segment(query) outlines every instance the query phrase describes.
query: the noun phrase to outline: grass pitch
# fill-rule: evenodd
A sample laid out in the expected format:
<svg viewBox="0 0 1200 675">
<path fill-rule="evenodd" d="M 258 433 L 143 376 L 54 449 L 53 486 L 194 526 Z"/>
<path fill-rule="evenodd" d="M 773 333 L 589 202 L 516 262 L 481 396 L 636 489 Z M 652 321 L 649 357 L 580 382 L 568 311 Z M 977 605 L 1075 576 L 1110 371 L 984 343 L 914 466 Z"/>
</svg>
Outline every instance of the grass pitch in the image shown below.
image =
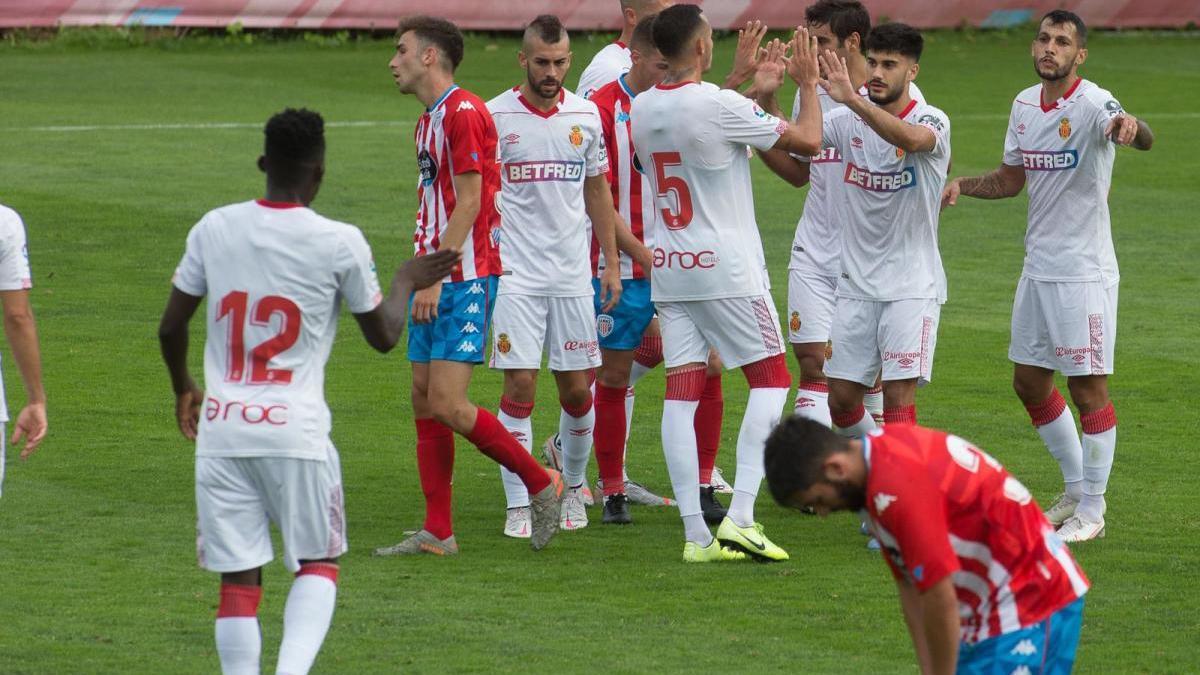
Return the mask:
<svg viewBox="0 0 1200 675">
<path fill-rule="evenodd" d="M 314 206 L 324 214 L 361 225 L 373 246 L 383 279 L 410 251 L 416 172 L 410 136 L 420 104 L 395 92 L 386 68 L 391 42 L 296 41 L 248 45 L 208 40 L 125 46 L 84 32 L 53 43 L 0 47 L 0 201 L 22 212 L 28 227 L 50 408 L 50 436 L 31 462 L 11 460 L 0 512 L 0 673 L 200 673 L 218 669 L 212 635 L 218 578 L 195 567 L 191 448 L 174 430 L 171 393 L 157 353 L 156 326 L 188 228 L 210 207 L 261 196 L 263 179 L 254 166 L 266 118 L 285 106 L 312 106 L 329 121 L 327 183 Z M 338 607 L 316 672 L 687 671 L 915 672 L 916 667 L 888 573 L 847 516 L 819 519 L 795 516 L 760 498 L 758 516 L 793 559 L 785 564 L 684 567 L 680 525 L 672 510 L 635 508 L 632 528 L 600 527 L 562 535 L 540 555 L 501 535 L 504 503 L 495 466 L 460 440 L 456 479 L 458 559 L 371 559 L 368 552 L 419 525 L 423 514 L 407 400 L 409 369 L 402 348 L 388 357 L 371 353 L 346 316 L 329 366 L 328 393 L 344 469 L 352 550 L 345 558 Z M 1195 233 L 1199 50 L 1195 36 L 1097 34 L 1084 72 L 1155 129 L 1158 142 L 1151 153 L 1120 151 L 1110 200 L 1122 279 L 1117 372 L 1110 383 L 1121 424 L 1110 494 L 1107 539 L 1074 549 L 1092 581 L 1078 662 L 1080 672 L 1196 672 L 1197 600 L 1196 414 L 1199 239 Z M 1058 472 L 1011 391 L 1006 353 L 1010 304 L 1022 261 L 1025 197 L 1001 202 L 962 201 L 941 220 L 941 243 L 951 296 L 942 314 L 934 384 L 917 396 L 921 422 L 966 435 L 1003 461 L 1045 503 L 1059 491 Z M 955 175 L 982 173 L 999 163 L 1010 99 L 1034 81 L 1026 33 L 930 33 L 919 81 L 929 100 L 951 116 Z M 787 255 L 804 196 L 755 164 L 756 202 L 779 307 L 785 307 Z M 663 382 L 660 370 L 642 382 L 630 450 L 630 474 L 659 491 L 670 490 L 658 439 Z M 458 81 L 486 98 L 520 81 L 512 38 L 472 37 Z M 264 668 L 273 669 L 289 575 L 275 564 L 265 571 Z M 730 373 L 721 464 L 732 474 L 734 443 L 747 391 L 742 376 Z M 553 430 L 558 414 L 551 380 L 544 376 L 534 417 L 537 441 Z M 473 400 L 493 408 L 499 399 L 499 374 L 479 369 Z M 571 83 L 605 41 L 578 37 Z M 721 40 L 712 78 L 721 80 L 731 59 L 733 42 Z M 11 358 L 6 375 L 13 414 L 24 399 Z M 195 373 L 200 372 L 201 333 L 193 330 Z"/>
</svg>

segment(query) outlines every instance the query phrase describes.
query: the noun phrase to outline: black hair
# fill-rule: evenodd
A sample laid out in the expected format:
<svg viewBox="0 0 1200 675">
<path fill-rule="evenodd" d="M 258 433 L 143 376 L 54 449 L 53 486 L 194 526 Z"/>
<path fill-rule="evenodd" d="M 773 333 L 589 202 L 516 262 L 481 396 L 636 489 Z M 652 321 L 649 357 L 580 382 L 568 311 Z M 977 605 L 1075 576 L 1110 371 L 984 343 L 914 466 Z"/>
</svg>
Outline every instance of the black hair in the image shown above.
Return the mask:
<svg viewBox="0 0 1200 675">
<path fill-rule="evenodd" d="M 446 57 L 450 64 L 450 71 L 454 72 L 463 59 L 464 53 L 464 40 L 461 32 L 455 24 L 443 18 L 420 15 L 412 15 L 400 20 L 397 32 L 397 39 L 407 32 L 412 31 L 420 42 L 436 46 Z"/>
<path fill-rule="evenodd" d="M 653 27 L 657 14 L 651 14 L 640 19 L 635 27 L 630 39 L 630 48 L 643 52 L 657 49 L 654 39 L 653 32 Z"/>
<path fill-rule="evenodd" d="M 309 169 L 323 160 L 325 150 L 324 127 L 323 119 L 319 113 L 305 109 L 288 108 L 271 117 L 265 126 L 264 154 L 271 169 L 272 178 L 282 184 L 294 184 L 305 178 Z"/>
<path fill-rule="evenodd" d="M 766 441 L 764 463 L 767 482 L 771 493 L 776 502 L 782 505 L 788 505 L 788 500 L 794 493 L 803 491 L 825 480 L 823 466 L 824 461 L 834 453 L 846 451 L 849 447 L 848 441 L 820 423 L 794 414 L 783 420 L 772 432 Z"/>
<path fill-rule="evenodd" d="M 536 36 L 543 42 L 547 44 L 558 44 L 567 34 L 565 27 L 557 16 L 549 14 L 543 14 L 534 18 L 526 27 L 523 39 L 527 40 L 532 36 Z"/>
<path fill-rule="evenodd" d="M 1085 47 L 1087 42 L 1087 28 L 1081 17 L 1071 11 L 1060 9 L 1056 9 L 1043 16 L 1039 25 L 1047 21 L 1052 25 L 1063 25 L 1069 23 L 1074 25 L 1078 43 L 1080 47 Z"/>
<path fill-rule="evenodd" d="M 870 51 L 898 53 L 919 62 L 923 49 L 923 38 L 919 30 L 905 24 L 893 22 L 883 24 L 872 29 L 865 43 L 866 50 Z"/>
<path fill-rule="evenodd" d="M 808 24 L 817 25 L 827 25 L 832 33 L 837 37 L 839 43 L 843 43 L 852 34 L 857 32 L 864 44 L 871 30 L 871 21 L 869 13 L 859 0 L 819 0 L 805 9 L 805 19 Z"/>
<path fill-rule="evenodd" d="M 676 58 L 683 54 L 703 24 L 702 9 L 696 4 L 676 4 L 664 10 L 657 15 L 652 28 L 654 42 L 661 54 L 668 59 Z"/>
</svg>

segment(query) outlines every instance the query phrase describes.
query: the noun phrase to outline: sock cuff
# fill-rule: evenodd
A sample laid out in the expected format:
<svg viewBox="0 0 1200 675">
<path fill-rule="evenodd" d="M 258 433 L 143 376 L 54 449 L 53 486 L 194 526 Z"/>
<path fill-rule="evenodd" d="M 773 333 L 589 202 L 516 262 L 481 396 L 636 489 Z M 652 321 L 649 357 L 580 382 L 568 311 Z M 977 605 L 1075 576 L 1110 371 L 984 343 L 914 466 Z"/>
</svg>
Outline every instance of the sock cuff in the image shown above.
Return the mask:
<svg viewBox="0 0 1200 675">
<path fill-rule="evenodd" d="M 534 404 L 533 402 L 525 403 L 516 402 L 502 395 L 499 406 L 500 411 L 511 417 L 518 419 L 524 419 L 530 417 Z"/>
<path fill-rule="evenodd" d="M 661 336 L 650 336 L 644 335 L 641 342 L 634 352 L 634 361 L 646 368 L 651 369 L 662 363 L 663 359 L 662 339 Z"/>
<path fill-rule="evenodd" d="M 791 376 L 786 364 L 786 357 L 782 354 L 778 354 L 743 366 L 742 370 L 751 389 L 760 388 L 791 388 Z"/>
<path fill-rule="evenodd" d="M 883 412 L 885 424 L 916 424 L 916 410 L 915 405 L 902 406 L 891 408 L 885 408 Z"/>
<path fill-rule="evenodd" d="M 1082 413 L 1080 416 L 1080 422 L 1084 434 L 1100 434 L 1116 427 L 1117 420 L 1111 400 L 1103 409 L 1089 413 Z"/>
<path fill-rule="evenodd" d="M 628 387 L 609 387 L 598 383 L 596 387 L 596 392 L 595 401 L 598 403 L 602 402 L 607 403 L 623 403 L 628 393 Z"/>
<path fill-rule="evenodd" d="M 706 367 L 701 365 L 689 369 L 668 373 L 665 400 L 690 401 L 700 401 L 705 385 L 706 373 Z"/>
<path fill-rule="evenodd" d="M 1054 388 L 1048 398 L 1041 403 L 1025 407 L 1030 416 L 1033 426 L 1038 427 L 1043 426 L 1052 422 L 1059 418 L 1066 408 L 1066 402 L 1057 388 Z"/>
<path fill-rule="evenodd" d="M 262 587 L 226 583 L 222 583 L 220 589 L 220 599 L 216 618 L 255 617 L 262 597 Z"/>
<path fill-rule="evenodd" d="M 852 427 L 862 420 L 867 413 L 864 405 L 860 404 L 854 410 L 844 413 L 835 413 L 831 415 L 833 423 L 838 427 L 845 428 Z"/>
<path fill-rule="evenodd" d="M 453 433 L 452 429 L 432 418 L 420 418 L 414 420 L 417 436 L 419 440 L 452 437 Z"/>
<path fill-rule="evenodd" d="M 319 576 L 328 579 L 335 584 L 338 582 L 339 567 L 336 563 L 315 562 L 302 564 L 294 576 L 298 578 L 305 575 Z"/>
<path fill-rule="evenodd" d="M 826 381 L 822 381 L 801 379 L 799 383 L 799 389 L 809 391 L 825 393 L 828 393 L 828 385 Z"/>
<path fill-rule="evenodd" d="M 561 409 L 569 416 L 577 419 L 585 416 L 593 409 L 593 399 L 591 393 L 589 392 L 584 402 L 577 406 L 570 406 L 560 400 Z M 622 393 L 621 402 L 625 399 Z"/>
<path fill-rule="evenodd" d="M 882 385 L 872 387 L 867 390 L 866 395 L 875 395 L 882 394 Z"/>
</svg>

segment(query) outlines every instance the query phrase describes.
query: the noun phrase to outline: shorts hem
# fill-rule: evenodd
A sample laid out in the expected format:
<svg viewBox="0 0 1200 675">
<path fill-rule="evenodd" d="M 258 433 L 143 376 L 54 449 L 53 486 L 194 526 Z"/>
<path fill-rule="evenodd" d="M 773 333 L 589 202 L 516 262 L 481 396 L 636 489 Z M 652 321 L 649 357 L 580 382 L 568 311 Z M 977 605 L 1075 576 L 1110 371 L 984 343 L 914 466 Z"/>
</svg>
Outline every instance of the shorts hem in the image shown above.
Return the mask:
<svg viewBox="0 0 1200 675">
<path fill-rule="evenodd" d="M 254 559 L 262 561 L 257 563 L 251 562 L 247 563 L 235 562 L 220 564 L 222 563 L 214 564 L 208 561 L 199 566 L 206 571 L 223 574 L 240 572 L 252 570 L 265 566 L 274 560 L 274 555 L 260 559 Z"/>
</svg>

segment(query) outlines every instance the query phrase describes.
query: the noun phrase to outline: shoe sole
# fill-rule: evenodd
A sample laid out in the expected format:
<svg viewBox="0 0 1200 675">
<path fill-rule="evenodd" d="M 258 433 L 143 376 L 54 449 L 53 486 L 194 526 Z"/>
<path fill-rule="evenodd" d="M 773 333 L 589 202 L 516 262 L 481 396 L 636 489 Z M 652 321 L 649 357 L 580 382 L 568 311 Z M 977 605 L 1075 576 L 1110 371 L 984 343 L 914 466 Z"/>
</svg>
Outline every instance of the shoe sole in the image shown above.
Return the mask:
<svg viewBox="0 0 1200 675">
<path fill-rule="evenodd" d="M 623 525 L 627 525 L 633 522 L 631 517 L 619 518 L 608 518 L 606 517 L 601 520 L 602 524 Z"/>
<path fill-rule="evenodd" d="M 718 537 L 717 541 L 723 546 L 737 550 L 746 554 L 748 558 L 756 562 L 763 563 L 774 563 L 783 562 L 787 559 L 777 559 L 766 556 L 755 548 L 747 546 L 736 540 L 722 538 Z"/>
</svg>

